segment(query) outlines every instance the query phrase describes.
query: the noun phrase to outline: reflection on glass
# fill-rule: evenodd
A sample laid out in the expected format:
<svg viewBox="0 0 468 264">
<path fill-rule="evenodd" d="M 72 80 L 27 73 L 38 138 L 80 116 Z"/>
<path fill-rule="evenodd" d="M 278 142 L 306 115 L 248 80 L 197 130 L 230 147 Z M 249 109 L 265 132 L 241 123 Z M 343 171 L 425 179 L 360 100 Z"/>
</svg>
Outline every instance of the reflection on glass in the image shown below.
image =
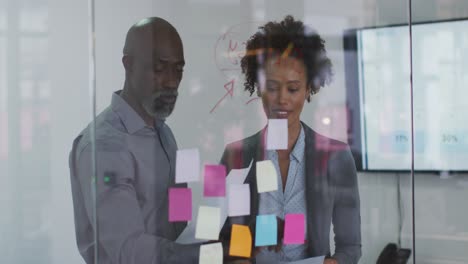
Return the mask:
<svg viewBox="0 0 468 264">
<path fill-rule="evenodd" d="M 47 33 L 48 29 L 48 8 L 47 1 L 39 0 L 23 0 L 19 2 L 20 10 L 18 18 L 19 18 L 19 27 L 20 31 L 24 32 L 33 33 Z"/>
<path fill-rule="evenodd" d="M 215 165 L 229 143 L 245 139 L 263 129 L 268 122 L 261 96 L 244 92 L 245 77 L 240 66 L 249 37 L 268 21 L 280 21 L 288 14 L 317 29 L 326 44 L 328 57 L 333 62 L 334 80 L 304 105 L 300 120 L 327 139 L 316 143 L 320 151 L 332 149 L 335 139 L 349 143 L 359 168 L 357 173 L 360 202 L 362 256 L 359 263 L 374 263 L 387 252 L 415 252 L 418 263 L 465 263 L 467 258 L 467 216 L 460 201 L 467 200 L 466 158 L 465 91 L 468 70 L 464 50 L 468 43 L 465 27 L 453 24 L 445 29 L 441 21 L 468 17 L 468 2 L 452 0 L 412 0 L 414 21 L 441 25 L 413 26 L 413 69 L 410 69 L 408 14 L 408 1 L 351 0 L 347 1 L 311 1 L 307 0 L 273 1 L 258 0 L 244 1 L 136 1 L 124 0 L 111 7 L 96 0 L 97 98 L 88 98 L 87 28 L 89 15 L 86 1 L 60 0 L 2 0 L 0 4 L 0 180 L 0 210 L 0 229 L 2 261 L 6 263 L 84 263 L 76 245 L 67 155 L 72 141 L 89 121 L 90 102 L 94 99 L 99 110 L 112 104 L 113 92 L 124 86 L 125 69 L 121 62 L 126 30 L 135 18 L 152 14 L 166 18 L 176 27 L 183 42 L 186 65 L 179 86 L 176 106 L 156 110 L 162 116 L 172 112 L 166 123 L 171 129 L 179 149 L 200 148 L 200 165 Z M 183 228 L 172 231 L 160 231 L 167 226 L 180 226 L 167 221 L 169 201 L 161 202 L 161 210 L 149 210 L 156 200 L 164 200 L 172 182 L 163 185 L 134 183 L 137 207 L 143 208 L 142 230 L 170 238 L 172 244 Z M 152 160 L 147 156 L 138 159 L 152 175 L 161 175 L 160 163 L 172 170 L 175 151 L 167 138 L 154 127 L 146 129 L 154 142 L 138 147 L 139 151 L 155 151 L 154 146 L 166 146 L 168 151 Z M 179 187 L 174 193 L 184 193 L 184 205 L 188 205 L 190 189 L 193 206 L 188 226 L 196 222 L 199 206 L 220 206 L 219 198 L 204 199 L 204 166 L 200 166 L 200 180 Z M 411 143 L 410 76 L 411 70 L 414 78 L 414 150 L 416 171 L 414 177 L 416 185 L 416 238 L 412 235 Z M 360 50 L 346 49 L 343 31 L 360 28 Z M 98 183 L 110 188 L 118 178 L 112 170 L 128 166 L 116 161 Z M 145 254 L 164 247 L 165 240 L 141 252 L 123 252 L 121 256 L 149 257 Z M 197 263 L 200 243 L 184 247 L 175 253 L 183 252 Z M 338 231 L 331 229 L 329 237 L 313 237 L 328 242 L 330 255 L 337 251 L 333 238 Z M 153 101 L 159 98 L 148 96 L 139 112 L 155 112 Z M 97 229 L 117 237 L 119 228 L 103 224 Z M 365 97 L 365 102 L 355 109 L 347 94 Z M 111 245 L 111 251 L 104 246 L 98 250 L 100 262 L 117 246 Z M 350 82 L 360 82 L 366 84 L 363 90 L 350 90 Z M 151 57 L 147 56 L 146 67 L 161 70 Z M 344 55 L 354 56 L 364 64 L 349 64 Z M 145 74 L 133 80 L 143 85 L 151 83 Z M 278 178 L 286 194 L 289 182 Z M 116 238 L 101 237 L 103 245 Z M 99 157 L 121 152 L 112 149 Z M 180 67 L 169 74 L 174 77 L 180 74 Z M 264 71 L 264 83 L 272 88 Z M 97 215 L 107 216 L 102 206 Z M 160 101 L 173 101 L 173 94 Z M 251 248 L 255 247 L 255 235 L 253 231 Z M 158 218 L 152 229 L 147 224 Z M 127 188 L 133 184 L 117 183 Z M 157 259 L 165 259 L 164 251 Z M 416 251 L 411 246 L 416 239 Z M 219 249 L 219 243 L 209 248 Z M 251 173 L 257 168 L 253 162 Z M 329 170 L 341 168 L 333 165 Z"/>
<path fill-rule="evenodd" d="M 466 249 L 468 245 L 468 218 L 463 202 L 468 198 L 467 183 L 468 128 L 466 126 L 466 114 L 468 107 L 465 97 L 468 80 L 467 50 L 468 36 L 466 28 L 468 13 L 468 1 L 433 0 L 429 7 L 422 1 L 416 1 L 412 7 L 413 19 L 413 48 L 414 96 L 413 100 L 414 108 L 415 143 L 424 141 L 423 148 L 415 148 L 415 168 L 427 168 L 432 171 L 415 171 L 415 222 L 416 263 L 464 263 L 468 257 Z"/>
<path fill-rule="evenodd" d="M 1 208 L 6 208 L 8 213 L 2 219 L 2 237 L 8 238 L 0 241 L 0 246 L 7 249 L 6 262 L 11 263 L 28 262 L 41 263 L 51 263 L 50 204 L 51 183 L 50 170 L 50 126 L 49 119 L 44 117 L 48 116 L 50 100 L 38 96 L 40 87 L 48 87 L 49 76 L 47 70 L 48 55 L 47 14 L 47 3 L 42 1 L 2 1 L 5 6 L 1 9 L 2 15 L 0 21 L 0 104 L 0 168 L 3 180 L 6 184 L 2 184 L 1 191 L 3 196 Z"/>
</svg>

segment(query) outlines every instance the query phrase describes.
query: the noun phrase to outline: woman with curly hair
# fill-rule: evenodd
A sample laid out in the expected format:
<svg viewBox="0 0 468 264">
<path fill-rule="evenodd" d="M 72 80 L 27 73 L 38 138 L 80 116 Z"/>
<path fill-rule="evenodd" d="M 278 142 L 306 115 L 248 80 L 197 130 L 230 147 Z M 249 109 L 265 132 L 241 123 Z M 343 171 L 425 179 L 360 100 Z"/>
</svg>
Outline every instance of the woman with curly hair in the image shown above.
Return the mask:
<svg viewBox="0 0 468 264">
<path fill-rule="evenodd" d="M 291 16 L 286 16 L 282 22 L 268 22 L 247 41 L 246 53 L 241 62 L 242 71 L 245 76 L 245 90 L 260 97 L 262 102 L 264 111 L 268 119 L 287 119 L 287 148 L 279 150 L 266 150 L 266 137 L 268 126 L 252 136 L 227 145 L 220 161 L 228 170 L 248 167 L 252 158 L 254 163 L 270 159 L 276 169 L 278 180 L 278 191 L 257 193 L 256 169 L 250 170 L 245 182 L 250 185 L 251 214 L 247 216 L 229 217 L 221 232 L 221 238 L 227 248 L 230 238 L 232 224 L 240 224 L 249 226 L 251 233 L 255 235 L 256 215 L 276 215 L 278 226 L 278 241 L 276 245 L 265 247 L 254 247 L 251 258 L 242 260 L 246 262 L 269 263 L 294 261 L 317 256 L 326 256 L 324 263 L 358 263 L 361 253 L 360 204 L 355 164 L 347 144 L 326 137 L 315 132 L 300 119 L 305 101 L 310 102 L 310 98 L 332 80 L 332 64 L 326 53 L 325 42 L 316 32 Z M 305 221 L 305 242 L 300 244 L 282 244 L 284 220 L 287 214 L 303 214 Z M 329 238 L 331 223 L 334 228 L 335 253 L 331 255 Z M 226 260 L 236 259 L 229 256 Z"/>
</svg>

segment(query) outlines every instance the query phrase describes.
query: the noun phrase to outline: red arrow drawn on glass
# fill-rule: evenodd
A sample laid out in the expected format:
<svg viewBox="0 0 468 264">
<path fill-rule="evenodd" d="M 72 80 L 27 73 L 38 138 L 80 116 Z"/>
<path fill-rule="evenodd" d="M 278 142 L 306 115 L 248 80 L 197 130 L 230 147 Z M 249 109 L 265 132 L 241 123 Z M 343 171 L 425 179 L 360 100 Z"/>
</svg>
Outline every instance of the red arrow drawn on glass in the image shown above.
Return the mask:
<svg viewBox="0 0 468 264">
<path fill-rule="evenodd" d="M 235 84 L 235 80 L 233 79 L 227 83 L 224 85 L 224 89 L 227 91 L 224 95 L 216 104 L 211 110 L 210 113 L 211 114 L 218 106 L 226 97 L 226 96 L 230 95 L 232 99 L 234 86 Z"/>
</svg>

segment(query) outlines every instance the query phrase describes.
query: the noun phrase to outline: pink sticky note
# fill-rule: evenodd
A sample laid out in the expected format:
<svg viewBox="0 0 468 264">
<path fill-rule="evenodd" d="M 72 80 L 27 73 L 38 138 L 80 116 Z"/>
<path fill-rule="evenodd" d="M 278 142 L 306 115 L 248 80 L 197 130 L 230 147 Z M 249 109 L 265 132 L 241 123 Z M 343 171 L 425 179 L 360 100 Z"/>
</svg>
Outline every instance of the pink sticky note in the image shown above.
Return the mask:
<svg viewBox="0 0 468 264">
<path fill-rule="evenodd" d="M 287 214 L 285 217 L 284 239 L 283 242 L 285 244 L 303 244 L 305 239 L 305 219 L 303 214 Z"/>
<path fill-rule="evenodd" d="M 224 197 L 226 193 L 226 170 L 225 166 L 221 165 L 205 165 L 204 174 L 204 197 Z"/>
<path fill-rule="evenodd" d="M 188 221 L 192 220 L 192 192 L 190 188 L 169 188 L 169 222 Z"/>
</svg>

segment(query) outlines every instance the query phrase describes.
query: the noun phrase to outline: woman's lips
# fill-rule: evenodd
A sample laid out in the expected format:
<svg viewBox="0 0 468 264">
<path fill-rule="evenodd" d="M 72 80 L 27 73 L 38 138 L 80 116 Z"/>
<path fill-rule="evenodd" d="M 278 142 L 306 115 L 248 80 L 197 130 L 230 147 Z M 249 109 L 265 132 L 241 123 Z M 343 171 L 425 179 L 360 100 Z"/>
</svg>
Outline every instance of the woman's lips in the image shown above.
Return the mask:
<svg viewBox="0 0 468 264">
<path fill-rule="evenodd" d="M 287 111 L 273 111 L 275 117 L 280 119 L 287 118 L 289 114 L 289 112 Z"/>
</svg>

